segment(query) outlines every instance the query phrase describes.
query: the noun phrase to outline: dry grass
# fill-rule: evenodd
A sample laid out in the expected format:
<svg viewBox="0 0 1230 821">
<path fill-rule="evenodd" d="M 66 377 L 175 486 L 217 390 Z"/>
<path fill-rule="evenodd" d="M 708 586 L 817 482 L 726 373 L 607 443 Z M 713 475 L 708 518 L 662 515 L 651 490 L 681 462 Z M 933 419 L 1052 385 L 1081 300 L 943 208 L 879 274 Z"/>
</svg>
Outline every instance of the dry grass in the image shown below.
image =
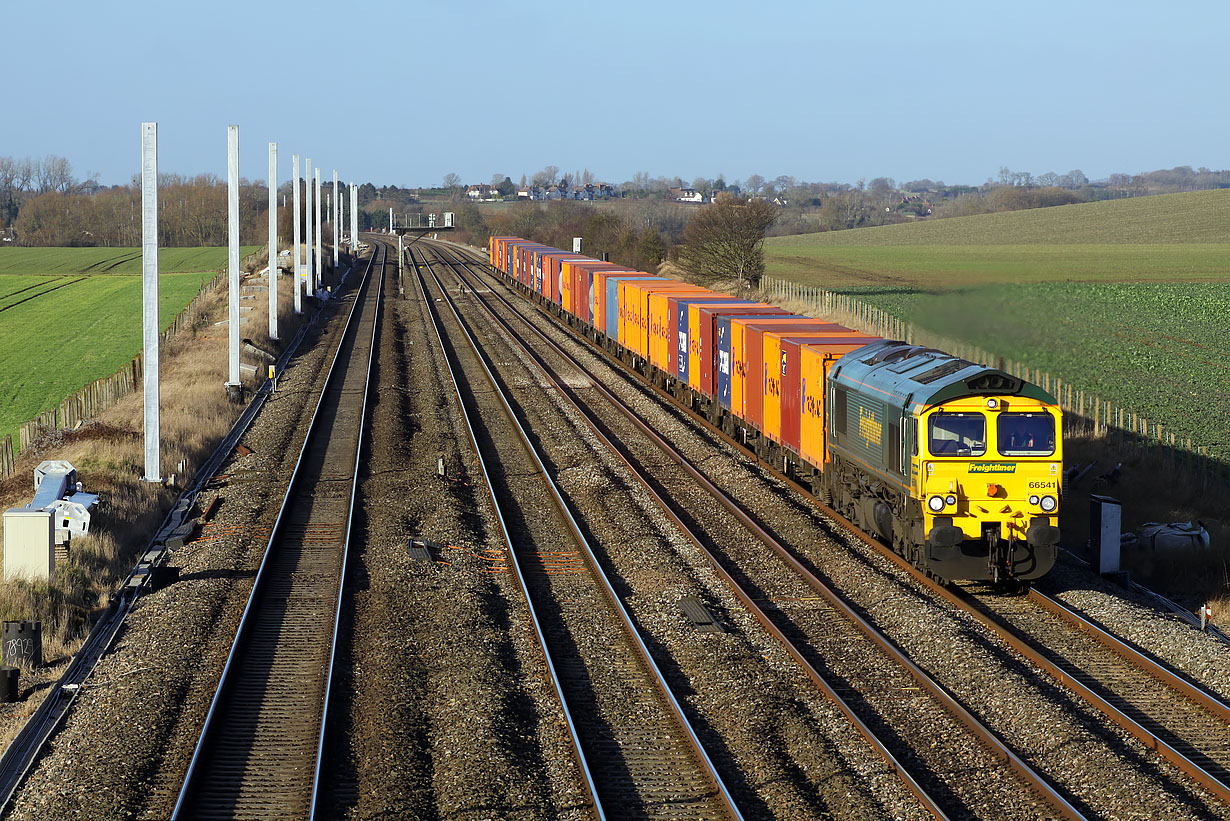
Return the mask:
<svg viewBox="0 0 1230 821">
<path fill-rule="evenodd" d="M 147 545 L 183 485 L 223 437 L 243 408 L 227 401 L 224 386 L 227 376 L 227 328 L 213 324 L 227 316 L 226 282 L 202 301 L 198 320 L 161 346 L 161 474 L 168 479 L 176 473 L 175 485 L 168 487 L 140 482 L 144 469 L 142 392 L 133 393 L 78 430 L 54 432 L 37 441 L 19 456 L 15 475 L 0 483 L 0 509 L 26 504 L 31 499 L 33 468 L 44 459 L 67 459 L 78 469 L 78 477 L 88 491 L 101 493 L 102 502 L 94 515 L 90 535 L 72 541 L 67 562 L 58 562 L 52 582 L 0 581 L 0 618 L 42 620 L 45 660 L 72 654 L 88 632 L 94 612 L 103 607 Z M 294 315 L 291 276 L 279 276 L 279 342 L 269 341 L 267 292 L 245 303 L 254 306 L 240 334 L 266 350 L 278 350 L 292 338 L 302 319 Z"/>
</svg>

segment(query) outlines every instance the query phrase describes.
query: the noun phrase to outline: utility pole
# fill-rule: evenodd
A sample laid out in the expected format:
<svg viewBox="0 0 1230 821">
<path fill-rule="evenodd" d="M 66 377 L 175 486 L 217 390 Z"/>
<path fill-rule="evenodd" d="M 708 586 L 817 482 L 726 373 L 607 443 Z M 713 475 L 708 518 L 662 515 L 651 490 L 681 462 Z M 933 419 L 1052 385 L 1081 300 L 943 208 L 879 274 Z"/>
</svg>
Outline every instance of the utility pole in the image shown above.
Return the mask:
<svg viewBox="0 0 1230 821">
<path fill-rule="evenodd" d="M 341 202 L 339 198 L 338 179 L 338 173 L 335 168 L 332 175 L 333 183 L 333 199 L 334 207 L 333 232 L 334 236 L 333 249 L 333 264 L 336 269 L 339 264 L 339 249 L 341 238 L 341 222 L 340 218 Z"/>
<path fill-rule="evenodd" d="M 157 123 L 147 122 L 141 125 L 142 155 L 142 255 L 144 428 L 145 482 L 160 482 L 160 432 L 158 275 Z"/>
<path fill-rule="evenodd" d="M 278 266 L 277 205 L 277 143 L 272 141 L 268 144 L 269 154 L 268 181 L 268 199 L 269 259 L 268 278 L 269 300 L 269 335 L 271 340 L 278 340 L 277 316 Z"/>
</svg>

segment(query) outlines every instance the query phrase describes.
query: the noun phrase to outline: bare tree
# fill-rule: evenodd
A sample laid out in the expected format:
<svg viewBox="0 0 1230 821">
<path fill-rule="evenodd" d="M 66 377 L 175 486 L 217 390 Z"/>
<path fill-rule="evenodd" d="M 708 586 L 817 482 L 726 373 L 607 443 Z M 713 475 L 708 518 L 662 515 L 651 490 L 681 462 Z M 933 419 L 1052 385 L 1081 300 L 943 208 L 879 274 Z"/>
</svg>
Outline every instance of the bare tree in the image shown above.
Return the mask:
<svg viewBox="0 0 1230 821">
<path fill-rule="evenodd" d="M 763 247 L 766 233 L 779 217 L 779 209 L 771 203 L 761 200 L 744 203 L 728 196 L 720 196 L 715 202 L 701 209 L 688 223 L 683 233 L 679 259 L 689 271 L 705 280 L 735 278 L 741 290 L 755 286 L 764 270 Z"/>
<path fill-rule="evenodd" d="M 41 194 L 53 191 L 63 193 L 69 192 L 76 184 L 69 161 L 65 158 L 54 155 L 49 155 L 37 164 L 36 173 L 37 191 Z"/>
<path fill-rule="evenodd" d="M 558 177 L 559 172 L 559 168 L 550 164 L 540 171 L 534 174 L 531 181 L 534 186 L 545 188 L 554 184 Z"/>
<path fill-rule="evenodd" d="M 443 187 L 452 190 L 460 187 L 462 183 L 461 177 L 455 173 L 450 173 L 445 175 L 443 182 Z"/>
<path fill-rule="evenodd" d="M 16 160 L 10 157 L 0 157 L 0 208 L 2 208 L 3 220 L 5 225 L 11 224 L 16 217 L 17 209 L 16 195 L 17 191 L 16 185 L 18 174 L 18 164 Z"/>
<path fill-rule="evenodd" d="M 745 183 L 745 187 L 748 192 L 754 195 L 759 193 L 763 187 L 765 182 L 764 178 L 756 173 L 748 177 Z"/>
</svg>

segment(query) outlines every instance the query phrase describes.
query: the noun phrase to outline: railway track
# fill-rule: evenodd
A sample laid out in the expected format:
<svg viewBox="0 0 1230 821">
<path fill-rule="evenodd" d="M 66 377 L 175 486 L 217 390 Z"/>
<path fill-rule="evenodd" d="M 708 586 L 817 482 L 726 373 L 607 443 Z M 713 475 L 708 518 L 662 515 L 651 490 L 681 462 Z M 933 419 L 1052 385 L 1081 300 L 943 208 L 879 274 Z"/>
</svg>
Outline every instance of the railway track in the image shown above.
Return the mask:
<svg viewBox="0 0 1230 821">
<path fill-rule="evenodd" d="M 739 809 L 598 560 L 583 522 L 578 522 L 544 463 L 546 459 L 519 420 L 508 395 L 444 285 L 411 249 L 414 285 L 429 309 L 499 521 L 507 552 L 508 571 L 514 574 L 527 603 L 552 684 L 562 706 L 578 767 L 597 817 L 742 818 Z"/>
<path fill-rule="evenodd" d="M 938 584 L 840 515 L 815 502 L 859 539 L 888 557 L 918 583 L 956 608 L 969 615 L 1027 661 L 1039 667 L 1056 682 L 1226 804 L 1230 804 L 1230 705 L 1166 664 L 1131 646 L 1058 600 L 1031 587 L 1023 597 L 978 595 L 963 588 Z"/>
<path fill-rule="evenodd" d="M 1224 801 L 1230 804 L 1230 705 L 1173 670 L 1122 641 L 1057 600 L 1031 588 L 1027 597 L 992 600 L 965 594 L 962 603 L 1004 637 L 1015 650 L 1082 697 L 1116 724 Z"/>
<path fill-rule="evenodd" d="M 321 776 L 318 765 L 327 727 L 332 671 L 365 418 L 384 265 L 384 253 L 373 255 L 353 298 L 343 337 L 323 388 L 191 762 L 174 810 L 174 818 L 300 818 L 313 815 Z"/>
<path fill-rule="evenodd" d="M 502 309 L 497 321 L 515 339 L 527 334 L 510 325 L 519 319 L 541 345 L 531 346 L 519 340 L 524 355 L 535 360 L 561 393 L 568 395 L 574 407 L 589 420 L 591 430 L 614 453 L 694 546 L 704 553 L 733 594 L 799 666 L 816 687 L 833 702 L 927 812 L 938 819 L 971 811 L 956 785 L 945 783 L 934 774 L 948 768 L 950 757 L 962 752 L 968 766 L 995 769 L 1003 765 L 1014 773 L 1016 789 L 1038 795 L 1046 812 L 1073 818 L 1082 816 L 1062 796 L 931 678 L 902 654 L 883 634 L 791 556 L 789 550 L 744 512 L 739 503 L 715 486 L 645 422 L 601 386 L 600 379 L 525 320 L 517 307 L 493 293 Z M 870 725 L 883 726 L 887 717 L 866 705 L 875 703 L 885 689 L 904 691 L 922 688 L 934 701 L 932 711 L 947 712 L 961 727 L 949 733 L 985 748 L 986 761 L 970 761 L 969 752 L 954 749 L 951 741 L 938 743 L 930 730 L 899 728 L 882 739 Z M 787 616 L 780 607 L 766 607 L 762 596 L 772 581 L 739 581 L 748 571 L 732 558 L 734 544 L 752 534 L 752 549 L 767 547 L 787 566 L 782 568 L 804 580 L 812 597 L 824 600 L 823 613 L 813 606 L 803 618 Z M 841 644 L 852 640 L 865 642 L 872 657 L 891 659 L 891 664 L 837 665 L 840 673 L 833 671 L 832 655 L 842 655 Z M 568 385 L 577 382 L 577 371 L 588 379 L 589 393 L 599 394 L 609 410 L 598 414 Z M 460 273 L 466 267 L 454 259 L 446 262 L 468 289 L 477 295 L 482 285 Z M 563 368 L 549 364 L 536 350 L 550 351 L 563 359 Z M 688 493 L 687 485 L 702 487 L 709 502 Z M 900 763 L 889 744 L 911 761 L 913 771 Z M 639 439 L 665 460 L 630 444 Z M 496 318 L 496 312 L 480 294 L 477 299 Z M 904 744 L 897 733 L 908 734 L 914 744 Z M 672 497 L 668 500 L 655 488 L 661 484 Z M 724 555 L 718 555 L 710 546 L 721 545 Z M 797 636 L 801 646 L 788 638 L 787 631 Z M 837 688 L 847 691 L 851 699 L 842 698 Z M 653 477 L 645 465 L 654 464 Z M 853 626 L 859 637 L 849 637 Z M 727 518 L 723 528 L 717 520 Z"/>
<path fill-rule="evenodd" d="M 1230 713 L 1225 704 L 1184 679 L 1181 675 L 1123 643 L 1097 626 L 1034 590 L 1027 600 L 995 597 L 980 607 L 970 599 L 925 579 L 884 547 L 816 501 L 801 488 L 766 465 L 766 469 L 798 490 L 826 515 L 837 520 L 859 538 L 913 574 L 917 583 L 969 614 L 1027 660 L 1047 671 L 1052 677 L 1222 801 L 1230 801 L 1227 785 L 1227 761 L 1230 756 Z M 735 444 L 715 428 L 701 422 L 713 434 Z M 658 391 L 659 396 L 672 401 L 664 392 Z"/>
</svg>

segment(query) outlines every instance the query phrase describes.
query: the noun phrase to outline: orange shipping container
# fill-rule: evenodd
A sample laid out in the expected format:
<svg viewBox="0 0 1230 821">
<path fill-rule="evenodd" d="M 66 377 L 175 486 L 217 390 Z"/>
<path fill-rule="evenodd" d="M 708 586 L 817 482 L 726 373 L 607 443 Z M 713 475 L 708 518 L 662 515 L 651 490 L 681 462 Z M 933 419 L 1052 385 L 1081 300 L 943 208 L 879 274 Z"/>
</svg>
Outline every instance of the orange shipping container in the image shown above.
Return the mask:
<svg viewBox="0 0 1230 821">
<path fill-rule="evenodd" d="M 839 327 L 832 331 L 818 332 L 765 332 L 763 341 L 765 380 L 762 417 L 762 431 L 770 439 L 797 449 L 799 436 L 800 372 L 800 349 L 803 344 L 832 345 L 844 344 L 849 351 L 880 338 Z"/>
<path fill-rule="evenodd" d="M 827 461 L 825 409 L 826 402 L 827 374 L 834 363 L 847 353 L 858 348 L 841 344 L 840 338 L 823 343 L 800 345 L 799 367 L 800 379 L 799 394 L 800 406 L 798 451 L 804 460 L 822 469 Z"/>
<path fill-rule="evenodd" d="M 671 332 L 672 323 L 671 318 L 676 311 L 677 299 L 686 296 L 712 296 L 720 299 L 722 295 L 700 286 L 692 286 L 691 288 L 672 291 L 656 291 L 649 296 L 648 361 L 665 372 L 669 372 L 671 348 L 677 349 L 678 343 L 677 338 L 673 338 Z"/>
<path fill-rule="evenodd" d="M 762 403 L 764 374 L 761 335 L 765 330 L 815 330 L 820 331 L 835 330 L 841 327 L 830 323 L 824 323 L 810 317 L 791 315 L 788 316 L 735 317 L 730 321 L 731 383 L 731 412 L 758 428 L 760 424 L 760 410 Z"/>
<path fill-rule="evenodd" d="M 623 324 L 620 341 L 624 347 L 642 357 L 647 357 L 648 319 L 648 298 L 651 293 L 659 291 L 676 291 L 694 288 L 691 284 L 661 277 L 649 280 L 635 280 L 621 281 L 619 285 L 622 296 Z"/>
</svg>

